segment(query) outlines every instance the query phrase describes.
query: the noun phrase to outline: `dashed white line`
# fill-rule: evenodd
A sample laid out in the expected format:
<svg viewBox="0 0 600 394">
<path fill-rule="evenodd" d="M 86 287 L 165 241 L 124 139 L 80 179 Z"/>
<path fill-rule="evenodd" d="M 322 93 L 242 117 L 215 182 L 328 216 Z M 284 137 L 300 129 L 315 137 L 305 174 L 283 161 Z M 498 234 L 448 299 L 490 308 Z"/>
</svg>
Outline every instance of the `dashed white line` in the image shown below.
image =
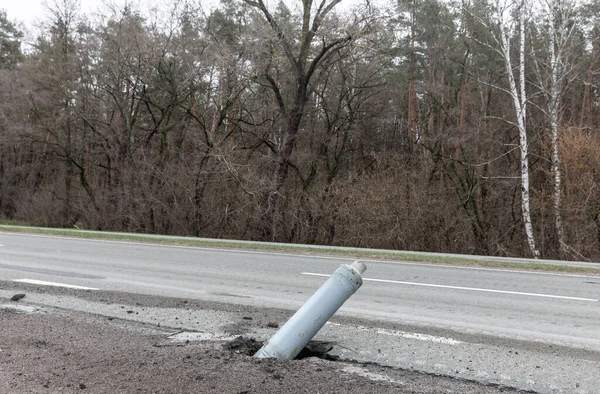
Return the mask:
<svg viewBox="0 0 600 394">
<path fill-rule="evenodd" d="M 367 281 L 398 284 L 417 286 L 440 288 L 460 290 L 485 292 L 494 293 L 516 295 L 561 299 L 594 302 L 598 302 L 598 299 L 576 297 L 556 295 L 533 293 L 522 292 L 501 290 L 455 286 L 434 284 L 415 282 L 400 281 L 392 280 L 368 278 L 363 278 L 363 281 Z M 329 274 L 323 274 L 303 272 L 302 275 L 329 277 Z"/>
<path fill-rule="evenodd" d="M 4 305 L 0 305 L 0 309 L 9 310 L 13 311 L 17 313 L 27 314 L 31 314 L 37 311 L 37 308 L 32 306 L 22 305 L 18 305 L 2 304 Z"/>
<path fill-rule="evenodd" d="M 73 289 L 86 290 L 100 290 L 97 288 L 88 287 L 82 286 L 72 285 L 68 284 L 53 282 L 44 281 L 31 279 L 15 279 L 14 282 L 42 285 L 48 286 L 61 287 Z"/>
<path fill-rule="evenodd" d="M 374 330 L 378 334 L 405 338 L 444 344 L 451 345 L 457 345 L 463 343 L 463 342 L 452 338 L 442 337 L 425 334 L 408 332 L 378 328 L 374 329 L 369 327 L 356 325 L 345 325 L 337 323 L 327 322 L 326 324 L 330 326 L 343 327 L 347 327 L 353 330 L 373 332 Z"/>
<path fill-rule="evenodd" d="M 361 259 L 359 260 L 365 263 L 371 262 L 378 264 L 403 265 L 437 268 L 445 268 L 459 270 L 484 271 L 507 273 L 511 273 L 527 275 L 559 276 L 562 277 L 572 277 L 589 278 L 590 275 L 559 272 L 547 272 L 543 271 L 522 269 L 520 270 L 516 269 L 498 268 L 474 267 L 466 266 L 431 263 L 418 263 L 406 261 L 393 261 L 377 260 Z"/>
<path fill-rule="evenodd" d="M 388 376 L 371 372 L 363 368 L 358 367 L 354 366 L 346 366 L 340 371 L 350 374 L 355 374 L 369 379 L 373 381 L 381 381 L 393 383 L 398 382 Z"/>
</svg>

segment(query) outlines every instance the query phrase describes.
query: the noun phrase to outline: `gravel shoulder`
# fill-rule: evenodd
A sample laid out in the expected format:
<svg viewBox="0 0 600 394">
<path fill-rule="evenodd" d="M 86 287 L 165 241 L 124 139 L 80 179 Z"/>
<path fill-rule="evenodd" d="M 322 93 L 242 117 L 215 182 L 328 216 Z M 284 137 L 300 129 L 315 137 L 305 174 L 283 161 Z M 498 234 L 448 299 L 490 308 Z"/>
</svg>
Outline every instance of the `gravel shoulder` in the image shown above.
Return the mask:
<svg viewBox="0 0 600 394">
<path fill-rule="evenodd" d="M 488 394 L 521 392 L 511 388 L 488 385 L 442 376 L 369 364 L 333 361 L 312 357 L 291 361 L 252 358 L 239 349 L 225 346 L 233 337 L 253 332 L 252 328 L 272 326 L 284 322 L 290 311 L 264 310 L 231 304 L 221 304 L 169 298 L 102 292 L 87 292 L 18 285 L 0 281 L 0 393 L 32 393 L 264 393 L 477 393 Z M 180 336 L 186 333 L 177 326 L 180 314 L 204 313 L 209 319 L 203 320 L 196 315 L 197 333 L 212 332 L 218 323 L 228 337 Z M 68 304 L 73 298 L 84 302 L 99 302 L 114 310 L 114 314 L 71 310 Z M 155 323 L 135 321 L 136 312 L 152 307 L 176 313 Z M 51 306 L 34 301 L 45 296 L 61 298 L 65 303 Z M 11 301 L 9 294 L 26 293 L 22 300 Z M 215 316 L 223 316 L 223 322 L 213 322 Z"/>
</svg>

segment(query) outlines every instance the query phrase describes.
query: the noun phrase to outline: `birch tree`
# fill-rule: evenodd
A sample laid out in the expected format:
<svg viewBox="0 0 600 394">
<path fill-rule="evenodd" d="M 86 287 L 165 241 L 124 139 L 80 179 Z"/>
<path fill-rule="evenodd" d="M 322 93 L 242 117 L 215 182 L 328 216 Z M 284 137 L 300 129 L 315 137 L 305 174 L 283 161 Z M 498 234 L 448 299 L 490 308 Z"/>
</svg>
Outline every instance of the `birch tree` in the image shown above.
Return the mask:
<svg viewBox="0 0 600 394">
<path fill-rule="evenodd" d="M 526 88 L 526 60 L 525 30 L 527 19 L 527 5 L 526 0 L 496 0 L 491 6 L 491 11 L 488 18 L 476 17 L 483 25 L 487 26 L 490 30 L 495 52 L 499 55 L 505 69 L 508 88 L 502 88 L 510 97 L 515 111 L 515 121 L 511 122 L 518 130 L 519 141 L 518 148 L 520 156 L 521 204 L 521 213 L 528 247 L 533 257 L 537 259 L 540 255 L 536 245 L 531 215 L 530 202 L 529 153 L 527 130 L 527 110 L 528 98 Z M 513 46 L 512 42 L 513 38 L 518 38 L 517 49 L 518 59 L 514 59 L 512 52 Z"/>
<path fill-rule="evenodd" d="M 574 73 L 574 62 L 571 52 L 574 34 L 577 30 L 577 21 L 575 17 L 576 4 L 571 0 L 542 0 L 541 4 L 543 16 L 546 21 L 542 34 L 546 48 L 541 49 L 548 52 L 537 57 L 538 65 L 536 69 L 540 89 L 546 97 L 546 105 L 544 109 L 550 127 L 552 148 L 551 167 L 553 183 L 553 205 L 555 229 L 560 251 L 564 257 L 569 252 L 565 239 L 561 209 L 561 190 L 562 186 L 561 165 L 559 146 L 559 130 L 561 114 L 561 101 L 564 88 L 567 82 L 567 77 Z"/>
</svg>

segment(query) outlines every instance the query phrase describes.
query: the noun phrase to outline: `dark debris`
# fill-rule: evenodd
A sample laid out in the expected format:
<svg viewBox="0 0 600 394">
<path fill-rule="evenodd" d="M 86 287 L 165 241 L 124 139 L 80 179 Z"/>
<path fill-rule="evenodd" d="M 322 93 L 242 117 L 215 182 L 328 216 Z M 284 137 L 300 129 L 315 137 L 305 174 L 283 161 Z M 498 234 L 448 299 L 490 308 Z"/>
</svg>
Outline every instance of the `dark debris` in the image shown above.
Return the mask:
<svg viewBox="0 0 600 394">
<path fill-rule="evenodd" d="M 20 293 L 21 294 L 16 294 L 11 297 L 11 301 L 18 301 L 22 299 L 26 296 L 26 294 Z"/>
</svg>

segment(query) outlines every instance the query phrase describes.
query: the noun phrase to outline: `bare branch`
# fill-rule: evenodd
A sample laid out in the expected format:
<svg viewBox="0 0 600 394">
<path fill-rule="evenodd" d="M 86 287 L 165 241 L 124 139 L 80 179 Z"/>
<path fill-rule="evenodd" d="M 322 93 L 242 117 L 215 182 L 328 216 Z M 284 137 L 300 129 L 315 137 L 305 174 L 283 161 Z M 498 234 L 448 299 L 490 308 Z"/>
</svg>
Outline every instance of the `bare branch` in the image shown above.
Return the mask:
<svg viewBox="0 0 600 394">
<path fill-rule="evenodd" d="M 281 43 L 283 47 L 285 54 L 289 61 L 292 66 L 299 70 L 301 66 L 300 65 L 294 56 L 291 43 L 289 41 L 281 28 L 275 20 L 270 12 L 262 0 L 242 0 L 247 4 L 261 11 L 270 25 L 272 29 L 276 32 L 277 36 Z"/>
</svg>

